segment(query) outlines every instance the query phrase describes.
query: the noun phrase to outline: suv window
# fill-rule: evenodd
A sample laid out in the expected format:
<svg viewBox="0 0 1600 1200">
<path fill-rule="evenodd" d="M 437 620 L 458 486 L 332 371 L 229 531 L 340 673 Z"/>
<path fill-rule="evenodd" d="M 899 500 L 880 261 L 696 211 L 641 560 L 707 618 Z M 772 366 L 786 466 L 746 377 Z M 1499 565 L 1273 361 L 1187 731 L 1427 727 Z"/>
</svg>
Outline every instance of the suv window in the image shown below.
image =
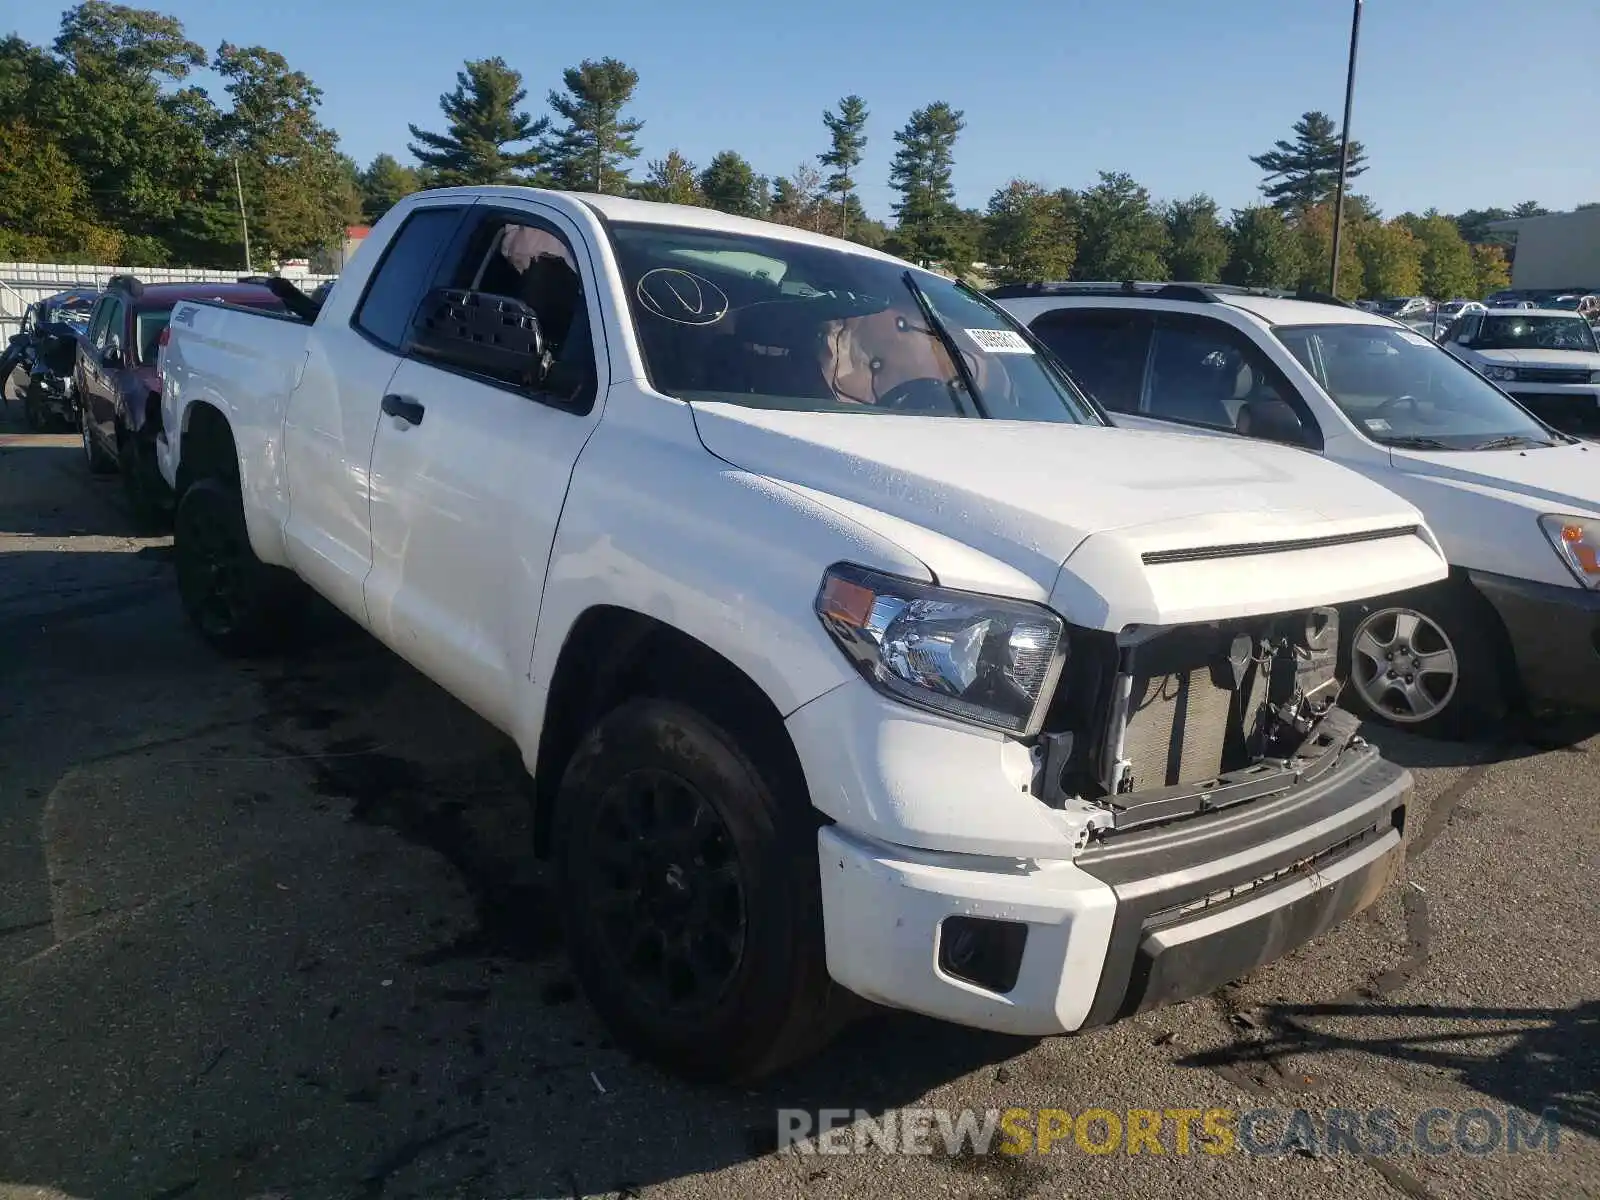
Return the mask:
<svg viewBox="0 0 1600 1200">
<path fill-rule="evenodd" d="M 1246 403 L 1286 403 L 1286 388 L 1280 384 L 1281 375 L 1254 346 L 1217 321 L 1162 318 L 1156 331 L 1148 384 L 1146 412 L 1151 417 L 1232 430 L 1237 428 L 1239 414 Z"/>
<path fill-rule="evenodd" d="M 113 342 L 121 343 L 124 323 L 124 303 L 119 297 L 111 296 L 105 301 L 104 324 L 99 327 L 99 333 L 94 343 L 97 350 L 103 351 Z"/>
<path fill-rule="evenodd" d="M 103 336 L 109 322 L 113 301 L 108 295 L 98 301 L 92 317 L 87 338 L 90 345 L 99 346 L 102 342 Z"/>
<path fill-rule="evenodd" d="M 1031 324 L 1031 331 L 1063 362 L 1085 389 L 1107 409 L 1125 413 L 1138 413 L 1150 335 L 1150 322 L 1144 314 L 1128 310 L 1092 311 L 1065 309 L 1044 313 Z"/>
<path fill-rule="evenodd" d="M 567 404 L 592 400 L 596 383 L 595 354 L 587 302 L 576 255 L 567 240 L 554 226 L 528 213 L 491 211 L 483 215 L 437 274 L 441 285 L 520 300 L 529 305 L 539 318 L 540 333 L 551 362 L 579 368 L 582 382 L 574 395 L 560 397 Z M 508 377 L 501 381 L 521 386 L 521 379 Z"/>
<path fill-rule="evenodd" d="M 387 348 L 397 351 L 404 345 L 416 308 L 433 279 L 435 263 L 460 222 L 461 208 L 424 207 L 411 214 L 387 246 L 353 318 L 354 326 Z"/>
</svg>

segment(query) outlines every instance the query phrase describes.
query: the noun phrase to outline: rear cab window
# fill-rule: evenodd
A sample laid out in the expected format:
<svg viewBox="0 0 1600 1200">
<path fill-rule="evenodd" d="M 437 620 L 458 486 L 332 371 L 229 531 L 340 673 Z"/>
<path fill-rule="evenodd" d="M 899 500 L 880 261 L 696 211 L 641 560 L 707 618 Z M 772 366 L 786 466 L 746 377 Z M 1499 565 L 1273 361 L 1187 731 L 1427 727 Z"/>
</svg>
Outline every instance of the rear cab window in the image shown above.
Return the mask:
<svg viewBox="0 0 1600 1200">
<path fill-rule="evenodd" d="M 404 346 L 416 309 L 431 284 L 439 257 L 454 235 L 464 209 L 453 207 L 422 207 L 411 213 L 386 247 L 351 321 L 354 327 L 376 343 L 398 353 Z"/>
</svg>

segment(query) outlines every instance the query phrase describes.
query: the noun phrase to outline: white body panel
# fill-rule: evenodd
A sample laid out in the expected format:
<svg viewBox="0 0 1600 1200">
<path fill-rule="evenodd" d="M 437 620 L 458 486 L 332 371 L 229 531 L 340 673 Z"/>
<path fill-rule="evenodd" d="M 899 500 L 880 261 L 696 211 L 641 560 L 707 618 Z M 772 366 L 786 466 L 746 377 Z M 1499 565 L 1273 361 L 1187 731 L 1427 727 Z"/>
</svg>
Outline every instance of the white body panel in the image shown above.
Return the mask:
<svg viewBox="0 0 1600 1200">
<path fill-rule="evenodd" d="M 1419 508 L 1451 566 L 1574 588 L 1578 585 L 1537 525 L 1539 516 L 1550 513 L 1593 516 L 1600 512 L 1600 445 L 1582 443 L 1532 451 L 1514 449 L 1461 452 L 1435 452 L 1385 447 L 1367 438 L 1271 332 L 1269 326 L 1349 323 L 1394 324 L 1385 318 L 1356 309 L 1274 297 L 1240 296 L 1209 304 L 1148 299 L 1125 301 L 1099 295 L 1080 299 L 1046 296 L 1004 301 L 1002 305 L 1027 323 L 1054 309 L 1128 307 L 1143 312 L 1173 311 L 1216 319 L 1245 334 L 1289 379 L 1320 426 L 1325 442 L 1321 457 L 1363 475 Z M 1212 443 L 1241 441 L 1239 435 L 1224 430 L 1198 428 L 1156 418 L 1116 414 L 1117 426 L 1149 431 L 1163 429 Z M 1513 352 L 1485 351 L 1478 358 L 1538 360 L 1538 365 L 1600 367 L 1600 356 L 1562 351 Z M 1518 389 L 1545 394 L 1565 392 L 1590 400 L 1600 396 L 1600 384 L 1567 385 L 1497 381 L 1495 385 L 1515 395 Z M 1449 352 L 1466 359 L 1467 350 L 1447 344 Z M 1311 458 L 1312 451 L 1292 450 Z"/>
<path fill-rule="evenodd" d="M 596 209 L 629 218 L 748 230 L 881 258 L 860 246 L 699 210 L 511 188 L 431 192 L 404 202 L 380 223 L 312 328 L 211 309 L 176 330 L 166 364 L 169 429 L 200 399 L 218 406 L 236 430 L 253 544 L 265 561 L 287 564 L 396 651 L 516 740 L 529 767 L 536 763 L 551 681 L 567 637 L 587 612 L 609 606 L 650 616 L 709 646 L 752 679 L 787 720 L 815 805 L 838 823 L 821 847 L 853 846 L 854 866 L 823 871 L 829 961 L 846 984 L 878 999 L 999 1028 L 1042 1031 L 1076 1027 L 1088 1010 L 1114 904 L 1112 892 L 1071 866 L 1096 812 L 1047 808 L 1024 791 L 1033 768 L 1023 744 L 889 701 L 862 681 L 812 609 L 823 571 L 836 562 L 1054 605 L 1070 620 L 1097 628 L 1235 617 L 1335 602 L 1440 578 L 1445 568 L 1414 507 L 1333 465 L 1276 447 L 1086 427 L 777 412 L 680 402 L 648 388 L 620 277 Z M 579 253 L 599 362 L 599 399 L 584 416 L 384 350 L 353 330 L 349 320 L 388 239 L 415 206 L 478 200 L 535 208 L 568 232 Z M 903 904 L 907 917 L 962 903 L 968 894 L 1037 914 L 1054 932 L 1040 938 L 1024 994 L 1000 1007 L 897 981 L 896 972 L 925 949 L 883 904 Z M 1419 531 L 1375 543 L 1146 567 L 1143 552 L 1310 538 L 1399 527 Z M 379 414 L 386 392 L 424 404 L 420 424 Z M 924 857 L 960 855 L 967 882 Z"/>
</svg>

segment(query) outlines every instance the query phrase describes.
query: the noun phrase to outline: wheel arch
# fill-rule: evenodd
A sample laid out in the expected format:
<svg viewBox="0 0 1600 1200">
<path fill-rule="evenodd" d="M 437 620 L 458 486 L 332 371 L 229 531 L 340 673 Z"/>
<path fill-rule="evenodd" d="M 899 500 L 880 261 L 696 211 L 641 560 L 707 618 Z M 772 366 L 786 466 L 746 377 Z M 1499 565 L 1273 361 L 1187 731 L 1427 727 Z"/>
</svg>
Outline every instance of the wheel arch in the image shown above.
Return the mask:
<svg viewBox="0 0 1600 1200">
<path fill-rule="evenodd" d="M 586 733 L 606 714 L 628 700 L 646 695 L 674 699 L 690 705 L 739 739 L 742 749 L 764 774 L 770 787 L 810 805 L 800 758 L 777 705 L 745 670 L 705 642 L 655 617 L 624 607 L 600 603 L 585 610 L 567 631 L 550 680 L 533 772 L 535 851 L 542 857 L 549 853 L 556 798 L 567 766 Z"/>
</svg>

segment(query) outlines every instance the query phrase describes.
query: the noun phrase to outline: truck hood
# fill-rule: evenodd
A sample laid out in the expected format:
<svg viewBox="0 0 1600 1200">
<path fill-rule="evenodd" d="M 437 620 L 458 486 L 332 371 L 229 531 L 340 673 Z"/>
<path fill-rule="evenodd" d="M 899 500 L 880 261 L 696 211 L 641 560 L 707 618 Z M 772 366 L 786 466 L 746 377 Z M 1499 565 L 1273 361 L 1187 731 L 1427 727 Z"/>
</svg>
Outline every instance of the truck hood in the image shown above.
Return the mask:
<svg viewBox="0 0 1600 1200">
<path fill-rule="evenodd" d="M 778 411 L 698 402 L 693 407 L 700 438 L 711 453 L 742 469 L 788 485 L 887 538 L 922 560 L 943 584 L 1049 601 L 1072 621 L 1104 628 L 1238 617 L 1356 599 L 1439 578 L 1446 568 L 1416 509 L 1382 487 L 1306 452 L 1240 439 L 1212 439 L 1094 426 L 888 415 Z M 1404 531 L 1377 540 L 1375 532 Z"/>
<path fill-rule="evenodd" d="M 1542 449 L 1513 449 L 1457 452 L 1432 452 L 1391 449 L 1391 463 L 1397 470 L 1429 480 L 1435 484 L 1497 498 L 1538 514 L 1557 513 L 1600 516 L 1600 446 L 1581 442 Z"/>
<path fill-rule="evenodd" d="M 1478 357 L 1488 362 L 1504 365 L 1514 365 L 1585 368 L 1592 370 L 1600 370 L 1600 354 L 1586 351 L 1529 349 L 1521 350 L 1499 349 L 1474 350 Z"/>
</svg>

